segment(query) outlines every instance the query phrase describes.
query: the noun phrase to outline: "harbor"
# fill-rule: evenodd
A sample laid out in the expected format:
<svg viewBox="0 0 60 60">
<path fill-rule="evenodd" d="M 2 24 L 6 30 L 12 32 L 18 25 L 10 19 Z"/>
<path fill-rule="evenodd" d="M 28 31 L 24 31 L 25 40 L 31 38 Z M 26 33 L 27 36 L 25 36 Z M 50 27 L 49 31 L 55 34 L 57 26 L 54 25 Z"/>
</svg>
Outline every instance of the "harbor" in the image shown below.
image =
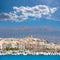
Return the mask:
<svg viewBox="0 0 60 60">
<path fill-rule="evenodd" d="M 49 53 L 45 52 L 35 52 L 31 53 L 25 52 L 13 51 L 7 51 L 5 52 L 0 52 L 0 55 L 60 55 L 60 53 L 53 53 L 47 52 Z"/>
<path fill-rule="evenodd" d="M 60 55 L 60 44 L 56 44 L 47 42 L 46 40 L 37 38 L 34 38 L 31 36 L 23 38 L 0 38 L 0 55 Z"/>
<path fill-rule="evenodd" d="M 60 55 L 60 44 L 56 44 L 49 42 L 45 41 L 47 40 L 31 37 L 33 36 L 27 36 L 29 37 L 21 38 L 0 38 L 0 55 Z"/>
</svg>

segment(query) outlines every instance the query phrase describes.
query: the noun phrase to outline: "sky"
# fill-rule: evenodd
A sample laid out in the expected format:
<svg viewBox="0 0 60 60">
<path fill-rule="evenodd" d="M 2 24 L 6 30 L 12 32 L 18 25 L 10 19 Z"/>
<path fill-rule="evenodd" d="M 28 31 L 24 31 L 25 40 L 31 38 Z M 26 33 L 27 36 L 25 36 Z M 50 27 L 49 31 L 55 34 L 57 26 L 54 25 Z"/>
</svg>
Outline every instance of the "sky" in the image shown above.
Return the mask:
<svg viewBox="0 0 60 60">
<path fill-rule="evenodd" d="M 15 37 L 19 38 L 17 37 L 21 38 L 26 36 L 33 35 L 34 37 L 41 38 L 47 40 L 51 42 L 58 43 L 60 43 L 60 2 L 59 4 L 60 1 L 58 0 L 0 0 L 0 37 Z"/>
</svg>

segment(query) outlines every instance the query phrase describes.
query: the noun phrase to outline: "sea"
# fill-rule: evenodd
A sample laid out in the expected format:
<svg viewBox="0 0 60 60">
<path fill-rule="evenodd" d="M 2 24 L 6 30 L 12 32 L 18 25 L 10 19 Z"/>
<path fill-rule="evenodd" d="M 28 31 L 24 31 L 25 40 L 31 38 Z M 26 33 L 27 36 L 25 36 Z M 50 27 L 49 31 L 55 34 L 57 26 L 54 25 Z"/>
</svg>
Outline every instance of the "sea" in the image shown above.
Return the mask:
<svg viewBox="0 0 60 60">
<path fill-rule="evenodd" d="M 42 55 L 1 55 L 0 58 L 0 60 L 60 60 L 60 56 L 55 56 L 57 55 L 53 56 L 54 55 L 49 56 L 45 55 L 46 56 Z"/>
</svg>

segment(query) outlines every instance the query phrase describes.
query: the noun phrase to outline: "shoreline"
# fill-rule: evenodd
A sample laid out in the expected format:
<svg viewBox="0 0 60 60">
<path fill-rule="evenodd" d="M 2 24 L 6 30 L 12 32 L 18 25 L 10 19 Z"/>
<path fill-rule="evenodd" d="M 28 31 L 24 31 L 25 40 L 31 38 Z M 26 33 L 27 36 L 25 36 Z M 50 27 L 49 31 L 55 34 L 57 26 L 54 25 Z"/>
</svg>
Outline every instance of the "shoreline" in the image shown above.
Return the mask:
<svg viewBox="0 0 60 60">
<path fill-rule="evenodd" d="M 40 53 L 36 52 L 37 53 L 33 52 L 35 53 L 29 53 L 31 54 L 27 53 L 22 52 L 24 53 L 0 53 L 0 55 L 54 55 L 52 56 L 57 55 L 59 55 L 60 57 L 60 53 L 53 53 L 47 52 L 49 53 L 43 52 L 38 52 Z"/>
</svg>

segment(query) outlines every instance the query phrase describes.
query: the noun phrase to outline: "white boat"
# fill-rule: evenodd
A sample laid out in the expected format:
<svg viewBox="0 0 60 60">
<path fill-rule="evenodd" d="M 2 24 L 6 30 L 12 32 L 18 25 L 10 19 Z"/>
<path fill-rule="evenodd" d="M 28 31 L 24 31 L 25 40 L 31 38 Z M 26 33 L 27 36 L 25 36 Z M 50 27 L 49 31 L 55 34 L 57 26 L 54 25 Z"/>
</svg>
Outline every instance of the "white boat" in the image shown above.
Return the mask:
<svg viewBox="0 0 60 60">
<path fill-rule="evenodd" d="M 39 55 L 39 52 L 36 52 L 36 55 Z"/>
<path fill-rule="evenodd" d="M 23 52 L 23 55 L 27 55 L 27 53 Z"/>
</svg>

